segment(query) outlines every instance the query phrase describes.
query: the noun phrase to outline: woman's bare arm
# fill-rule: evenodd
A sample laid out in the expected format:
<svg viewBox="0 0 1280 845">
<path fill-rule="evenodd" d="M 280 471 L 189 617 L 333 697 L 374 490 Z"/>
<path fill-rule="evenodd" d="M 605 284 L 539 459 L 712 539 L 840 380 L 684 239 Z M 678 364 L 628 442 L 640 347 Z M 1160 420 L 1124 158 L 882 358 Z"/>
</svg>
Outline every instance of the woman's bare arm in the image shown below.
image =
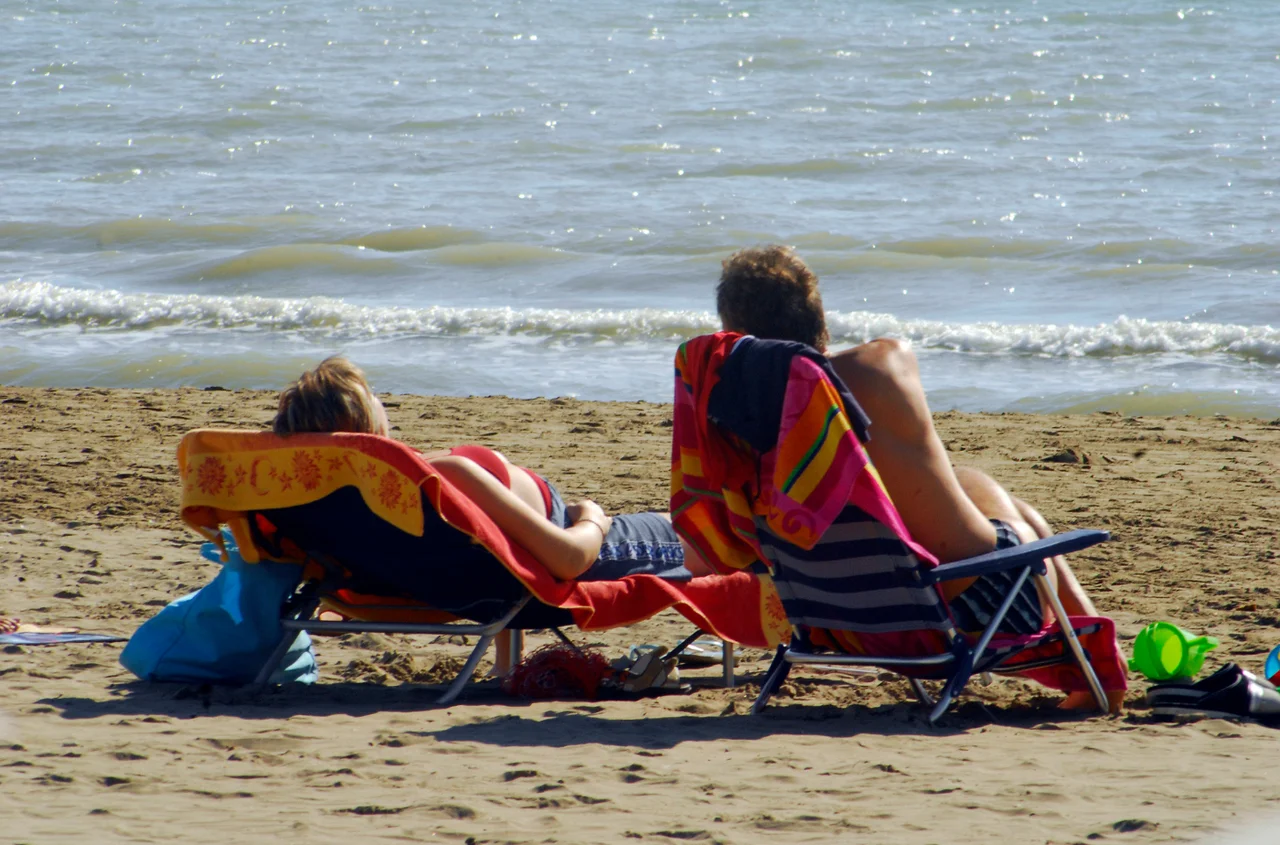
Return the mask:
<svg viewBox="0 0 1280 845">
<path fill-rule="evenodd" d="M 432 460 L 431 465 L 494 520 L 495 524 L 526 550 L 555 577 L 561 580 L 572 580 L 582 574 L 595 562 L 611 522 L 610 518 L 593 502 L 582 503 L 580 520 L 568 528 L 562 528 L 548 521 L 544 515 L 513 493 L 479 465 L 467 458 L 448 456 Z"/>
</svg>

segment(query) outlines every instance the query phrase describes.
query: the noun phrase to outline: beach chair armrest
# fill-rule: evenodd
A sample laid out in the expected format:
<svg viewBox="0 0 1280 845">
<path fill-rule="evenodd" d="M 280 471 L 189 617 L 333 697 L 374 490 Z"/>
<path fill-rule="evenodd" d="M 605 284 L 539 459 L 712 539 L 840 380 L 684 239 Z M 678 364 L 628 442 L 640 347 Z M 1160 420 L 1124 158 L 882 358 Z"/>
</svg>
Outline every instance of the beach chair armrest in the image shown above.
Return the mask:
<svg viewBox="0 0 1280 845">
<path fill-rule="evenodd" d="M 1016 568 L 1031 563 L 1041 562 L 1047 557 L 1074 552 L 1111 539 L 1109 532 L 1095 529 L 1079 529 L 1062 533 L 1021 545 L 938 566 L 926 572 L 921 573 L 924 583 L 931 584 L 964 578 L 972 578 L 987 574 Z"/>
</svg>

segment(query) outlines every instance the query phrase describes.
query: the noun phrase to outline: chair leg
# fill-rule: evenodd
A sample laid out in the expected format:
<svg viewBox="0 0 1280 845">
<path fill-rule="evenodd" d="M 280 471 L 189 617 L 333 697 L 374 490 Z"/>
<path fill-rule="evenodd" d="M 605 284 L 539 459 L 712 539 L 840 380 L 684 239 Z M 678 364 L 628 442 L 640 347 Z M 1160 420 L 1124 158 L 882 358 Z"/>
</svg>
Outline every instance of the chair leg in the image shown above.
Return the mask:
<svg viewBox="0 0 1280 845">
<path fill-rule="evenodd" d="M 503 616 L 489 624 L 457 676 L 437 703 L 441 705 L 448 705 L 456 699 L 474 675 L 480 659 L 498 634 L 505 629 L 532 598 L 532 593 L 527 593 L 510 608 Z"/>
<path fill-rule="evenodd" d="M 956 660 L 952 675 L 944 684 L 937 700 L 928 717 L 930 724 L 935 723 L 949 708 L 954 699 L 967 685 L 972 672 L 975 653 L 968 648 L 961 639 L 957 639 L 955 648 Z"/>
<path fill-rule="evenodd" d="M 1036 575 L 1037 584 L 1048 597 L 1066 640 L 1089 685 L 1090 689 L 1101 712 L 1105 713 L 1109 712 L 1109 702 L 1098 678 L 1056 592 L 1044 576 Z"/>
<path fill-rule="evenodd" d="M 553 627 L 551 630 L 561 643 L 567 646 L 580 655 L 584 654 L 581 648 L 576 645 L 559 627 Z"/>
<path fill-rule="evenodd" d="M 735 662 L 734 643 L 725 640 L 721 640 L 722 651 L 723 685 L 726 689 L 735 687 Z"/>
<path fill-rule="evenodd" d="M 460 694 L 468 682 L 472 679 L 481 658 L 495 638 L 496 634 L 487 634 L 480 637 L 479 641 L 469 656 L 466 662 L 446 691 L 436 703 L 440 705 L 447 705 L 453 702 Z"/>
<path fill-rule="evenodd" d="M 934 705 L 935 701 L 923 684 L 918 678 L 908 677 L 908 680 L 920 702 L 926 707 L 930 707 Z"/>
<path fill-rule="evenodd" d="M 950 678 L 946 681 L 939 699 L 929 716 L 930 723 L 934 723 L 946 712 L 954 698 L 964 690 L 972 674 L 975 663 L 981 659 L 1000 624 L 1008 613 L 1015 599 L 1029 575 L 1032 567 L 1028 564 L 1020 570 L 1012 586 L 991 618 L 978 641 L 971 649 L 959 638 L 955 639 L 954 648 L 956 659 L 954 671 Z"/>
<path fill-rule="evenodd" d="M 757 714 L 763 710 L 772 694 L 779 688 L 789 673 L 791 665 L 786 659 L 787 645 L 779 645 L 773 661 L 770 666 L 761 685 L 761 690 L 751 709 L 752 715 Z"/>
<path fill-rule="evenodd" d="M 282 630 L 282 638 L 265 662 L 255 678 L 253 685 L 255 691 L 262 692 L 269 685 L 270 679 L 276 668 L 280 665 L 286 654 L 297 638 L 298 631 Z M 306 597 L 302 602 L 292 613 L 288 613 L 281 621 L 290 620 L 306 620 L 310 618 L 318 606 L 320 601 L 317 596 Z"/>
<path fill-rule="evenodd" d="M 704 635 L 705 632 L 701 629 L 695 629 L 694 632 L 678 643 L 674 648 L 667 652 L 666 657 L 677 657 L 683 653 L 687 648 L 690 645 Z"/>
</svg>

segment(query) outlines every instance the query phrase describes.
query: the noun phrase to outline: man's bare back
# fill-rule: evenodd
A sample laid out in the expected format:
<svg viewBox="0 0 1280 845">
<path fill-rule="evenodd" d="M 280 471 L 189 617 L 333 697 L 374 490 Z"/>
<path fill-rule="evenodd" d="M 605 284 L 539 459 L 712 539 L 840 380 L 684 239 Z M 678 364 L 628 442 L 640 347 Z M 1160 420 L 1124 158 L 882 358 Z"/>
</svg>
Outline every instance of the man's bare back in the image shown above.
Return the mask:
<svg viewBox="0 0 1280 845">
<path fill-rule="evenodd" d="M 880 339 L 828 356 L 834 369 L 872 420 L 871 439 L 866 449 L 913 538 L 945 563 L 991 551 L 995 546 L 995 531 L 988 517 L 1023 522 L 1016 509 L 996 514 L 983 512 L 963 490 L 934 426 L 920 379 L 916 359 L 910 348 L 894 340 Z"/>
</svg>

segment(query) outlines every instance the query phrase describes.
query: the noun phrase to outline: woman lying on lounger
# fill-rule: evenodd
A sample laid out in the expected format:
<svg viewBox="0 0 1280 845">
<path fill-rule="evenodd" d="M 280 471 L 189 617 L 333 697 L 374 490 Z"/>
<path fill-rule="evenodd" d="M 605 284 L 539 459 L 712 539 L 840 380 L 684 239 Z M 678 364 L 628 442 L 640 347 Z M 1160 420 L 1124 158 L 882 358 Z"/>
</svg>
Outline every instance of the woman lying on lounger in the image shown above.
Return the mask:
<svg viewBox="0 0 1280 845">
<path fill-rule="evenodd" d="M 566 504 L 554 486 L 531 471 L 511 464 L 501 453 L 481 446 L 470 445 L 423 453 L 429 464 L 492 519 L 510 538 L 524 548 L 557 579 L 603 581 L 641 573 L 680 577 L 712 573 L 674 531 L 666 513 L 650 512 L 609 516 L 593 501 L 581 500 Z M 389 437 L 390 427 L 384 407 L 371 390 L 362 371 L 345 358 L 334 355 L 306 373 L 281 393 L 273 428 L 276 434 L 339 432 L 370 433 Z M 397 569 L 386 581 L 411 596 L 430 573 Z M 502 676 L 510 670 L 509 632 L 503 631 L 495 642 L 497 658 L 494 674 Z M 467 552 L 488 555 L 484 548 L 467 542 L 463 547 Z M 440 531 L 455 531 L 440 521 Z"/>
<path fill-rule="evenodd" d="M 535 473 L 510 463 L 501 453 L 481 446 L 461 446 L 423 454 L 431 466 L 485 512 L 508 535 L 559 580 L 611 580 L 636 573 L 668 574 L 688 568 L 695 575 L 711 573 L 677 536 L 666 514 L 653 512 L 619 515 L 611 518 L 593 501 L 581 500 L 565 504 L 555 487 Z M 304 374 L 281 393 L 273 430 L 280 435 L 308 432 L 357 432 L 389 436 L 389 425 L 383 405 L 372 392 L 361 370 L 345 358 L 334 356 Z"/>
</svg>

